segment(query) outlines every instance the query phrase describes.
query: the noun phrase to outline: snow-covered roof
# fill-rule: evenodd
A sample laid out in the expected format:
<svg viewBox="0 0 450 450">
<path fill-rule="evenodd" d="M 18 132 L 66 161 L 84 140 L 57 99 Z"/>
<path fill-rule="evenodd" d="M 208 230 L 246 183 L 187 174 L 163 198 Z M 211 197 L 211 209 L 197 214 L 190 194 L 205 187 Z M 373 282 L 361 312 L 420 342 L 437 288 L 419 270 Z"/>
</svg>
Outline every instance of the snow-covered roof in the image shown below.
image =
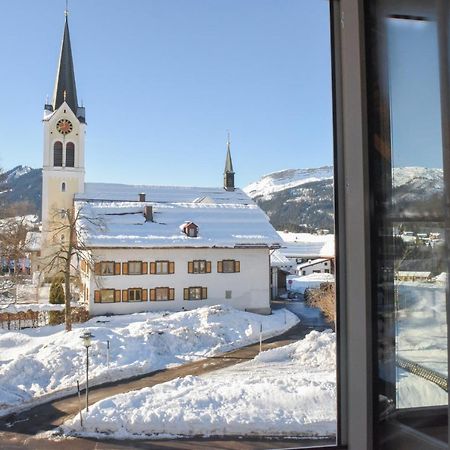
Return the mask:
<svg viewBox="0 0 450 450">
<path fill-rule="evenodd" d="M 325 258 L 320 258 L 312 260 L 311 260 L 307 262 L 297 265 L 297 270 L 300 270 L 306 267 L 310 267 L 311 266 L 329 261 L 329 259 Z"/>
<path fill-rule="evenodd" d="M 278 233 L 283 240 L 283 247 L 281 250 L 284 255 L 289 258 L 313 258 L 318 257 L 333 258 L 335 255 L 335 243 L 333 234 L 323 235 L 316 235 L 308 233 L 300 233 L 278 232 Z"/>
<path fill-rule="evenodd" d="M 271 252 L 270 261 L 272 267 L 293 267 L 294 263 L 285 257 L 280 251 L 281 250 L 273 250 L 275 251 Z"/>
<path fill-rule="evenodd" d="M 81 221 L 80 225 L 87 230 L 84 235 L 86 245 L 92 247 L 214 247 L 259 246 L 278 247 L 282 241 L 265 214 L 242 190 L 228 191 L 218 188 L 157 186 L 87 183 L 83 194 L 76 194 L 76 209 L 83 208 L 83 216 L 100 221 L 100 226 L 91 224 L 87 219 Z M 179 229 L 181 224 L 193 221 L 199 228 L 198 237 L 189 237 Z M 146 221 L 143 213 L 145 204 L 153 207 L 153 221 Z M 146 202 L 138 201 L 140 192 L 145 194 Z M 207 203 L 201 200 L 207 198 Z"/>
<path fill-rule="evenodd" d="M 395 274 L 399 277 L 414 277 L 427 278 L 431 277 L 431 272 L 427 271 L 399 271 Z"/>
</svg>

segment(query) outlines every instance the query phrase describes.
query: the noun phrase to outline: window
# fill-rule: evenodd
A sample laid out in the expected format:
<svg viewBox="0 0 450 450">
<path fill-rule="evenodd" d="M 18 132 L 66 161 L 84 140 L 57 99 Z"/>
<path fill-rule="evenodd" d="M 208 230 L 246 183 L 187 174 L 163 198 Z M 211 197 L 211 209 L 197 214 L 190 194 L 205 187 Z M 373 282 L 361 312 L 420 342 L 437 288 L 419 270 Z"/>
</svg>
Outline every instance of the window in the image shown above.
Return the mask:
<svg viewBox="0 0 450 450">
<path fill-rule="evenodd" d="M 94 293 L 94 302 L 97 303 L 109 303 L 120 302 L 120 290 L 108 289 L 102 289 L 100 290 L 96 290 Z"/>
<path fill-rule="evenodd" d="M 54 143 L 54 147 L 53 158 L 54 160 L 53 165 L 56 167 L 62 167 L 63 157 L 63 146 L 62 142 L 58 141 Z"/>
<path fill-rule="evenodd" d="M 132 289 L 128 289 L 128 301 L 132 302 L 135 301 L 141 301 L 142 299 L 142 289 L 138 288 L 130 288 Z"/>
<path fill-rule="evenodd" d="M 61 191 L 64 192 L 66 191 L 66 184 L 64 181 L 61 186 Z"/>
<path fill-rule="evenodd" d="M 169 262 L 167 261 L 157 261 L 156 264 L 156 273 L 159 274 L 167 274 L 169 271 Z"/>
<path fill-rule="evenodd" d="M 103 262 L 99 262 L 95 263 L 94 270 L 95 274 L 101 276 L 120 275 L 121 273 L 120 267 L 120 263 L 112 261 L 101 261 Z"/>
<path fill-rule="evenodd" d="M 218 267 L 217 269 L 218 273 L 233 273 L 240 272 L 240 262 L 235 260 L 221 260 L 223 261 L 218 261 Z"/>
<path fill-rule="evenodd" d="M 210 273 L 211 271 L 211 263 L 210 261 L 202 260 L 196 260 L 188 262 L 188 273 L 200 274 L 205 273 Z"/>
<path fill-rule="evenodd" d="M 102 262 L 100 271 L 101 275 L 114 275 L 114 262 Z"/>
<path fill-rule="evenodd" d="M 206 299 L 207 297 L 207 288 L 205 287 L 190 287 L 184 289 L 184 300 L 199 300 Z"/>
<path fill-rule="evenodd" d="M 150 273 L 159 275 L 162 274 L 173 274 L 175 270 L 175 263 L 171 261 L 158 261 L 154 262 L 150 262 Z"/>
<path fill-rule="evenodd" d="M 153 301 L 167 301 L 174 300 L 175 298 L 175 290 L 174 288 L 164 287 L 158 287 L 154 289 L 150 289 L 150 300 Z"/>
<path fill-rule="evenodd" d="M 72 142 L 68 142 L 66 145 L 66 167 L 74 167 L 75 159 L 75 147 L 73 143 Z"/>
<path fill-rule="evenodd" d="M 128 274 L 132 275 L 141 274 L 142 274 L 142 262 L 140 261 L 129 261 L 128 264 Z"/>
<path fill-rule="evenodd" d="M 334 29 L 339 35 L 337 79 L 338 116 L 339 147 L 337 172 L 342 174 L 337 187 L 338 204 L 345 205 L 339 212 L 345 226 L 338 230 L 344 256 L 339 258 L 342 284 L 338 291 L 342 298 L 340 324 L 345 347 L 339 358 L 344 368 L 340 381 L 342 398 L 354 406 L 342 409 L 349 436 L 345 437 L 351 448 L 431 450 L 448 448 L 448 402 L 447 381 L 449 352 L 447 334 L 449 256 L 447 239 L 450 222 L 447 204 L 450 174 L 449 141 L 449 10 L 447 1 L 405 0 L 376 0 L 362 2 L 339 2 L 341 11 L 336 11 Z M 431 272 L 433 279 L 431 283 L 399 277 L 403 273 Z M 419 235 L 441 235 L 440 243 L 429 245 L 420 242 Z"/>
<path fill-rule="evenodd" d="M 232 291 L 230 290 L 226 290 L 225 293 L 225 299 L 231 299 L 232 297 Z"/>
</svg>

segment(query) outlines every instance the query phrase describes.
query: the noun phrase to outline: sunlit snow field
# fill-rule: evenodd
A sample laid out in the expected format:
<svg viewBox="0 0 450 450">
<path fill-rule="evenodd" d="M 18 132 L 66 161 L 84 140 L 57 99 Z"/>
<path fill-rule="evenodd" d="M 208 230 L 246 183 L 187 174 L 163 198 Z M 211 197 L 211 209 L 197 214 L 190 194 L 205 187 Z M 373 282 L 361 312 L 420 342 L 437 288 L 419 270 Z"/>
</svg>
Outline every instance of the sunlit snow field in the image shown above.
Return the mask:
<svg viewBox="0 0 450 450">
<path fill-rule="evenodd" d="M 96 317 L 83 324 L 75 325 L 73 331 L 65 332 L 62 325 L 23 330 L 19 332 L 0 330 L 0 416 L 76 391 L 77 379 L 83 385 L 85 377 L 85 352 L 80 335 L 85 331 L 90 331 L 94 336 L 90 354 L 90 385 L 121 379 L 181 364 L 247 345 L 258 341 L 261 324 L 264 338 L 279 334 L 296 324 L 299 320 L 294 314 L 283 310 L 274 311 L 272 315 L 265 316 L 236 310 L 232 308 L 218 305 L 180 313 L 145 313 L 106 317 Z M 107 363 L 107 341 L 110 342 L 109 367 Z"/>
<path fill-rule="evenodd" d="M 178 436 L 213 436 L 242 435 L 330 437 L 336 434 L 336 395 L 335 334 L 329 330 L 322 332 L 312 331 L 301 341 L 282 347 L 262 352 L 254 360 L 201 376 L 188 376 L 148 388 L 114 396 L 96 403 L 84 417 L 84 424 L 81 428 L 79 416 L 67 422 L 63 428 L 65 433 L 91 436 L 106 435 L 112 438 L 169 438 Z"/>
</svg>

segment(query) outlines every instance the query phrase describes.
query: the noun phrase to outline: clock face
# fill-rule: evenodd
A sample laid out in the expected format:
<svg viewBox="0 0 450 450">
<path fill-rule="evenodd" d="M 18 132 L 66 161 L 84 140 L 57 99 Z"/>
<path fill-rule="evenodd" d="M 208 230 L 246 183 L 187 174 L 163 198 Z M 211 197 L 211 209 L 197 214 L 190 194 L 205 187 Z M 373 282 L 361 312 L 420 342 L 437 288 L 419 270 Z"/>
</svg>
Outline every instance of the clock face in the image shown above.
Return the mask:
<svg viewBox="0 0 450 450">
<path fill-rule="evenodd" d="M 62 119 L 57 122 L 56 127 L 59 132 L 64 135 L 68 134 L 72 131 L 73 127 L 72 123 L 68 120 L 66 119 Z"/>
</svg>

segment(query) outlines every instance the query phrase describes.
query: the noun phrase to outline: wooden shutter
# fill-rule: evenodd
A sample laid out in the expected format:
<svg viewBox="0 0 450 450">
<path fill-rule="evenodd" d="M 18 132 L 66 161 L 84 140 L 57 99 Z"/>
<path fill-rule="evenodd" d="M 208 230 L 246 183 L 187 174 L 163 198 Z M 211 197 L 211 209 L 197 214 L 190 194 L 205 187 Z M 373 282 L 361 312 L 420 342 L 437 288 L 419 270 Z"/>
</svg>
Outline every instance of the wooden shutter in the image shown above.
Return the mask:
<svg viewBox="0 0 450 450">
<path fill-rule="evenodd" d="M 101 301 L 101 294 L 99 290 L 95 290 L 94 293 L 94 303 L 100 303 Z"/>
<path fill-rule="evenodd" d="M 122 290 L 122 302 L 128 302 L 128 290 Z"/>
<path fill-rule="evenodd" d="M 173 274 L 175 271 L 175 263 L 173 262 L 169 262 L 169 274 Z"/>
<path fill-rule="evenodd" d="M 97 262 L 96 262 L 94 266 L 94 269 L 95 275 L 100 275 L 101 273 L 101 263 Z"/>
<path fill-rule="evenodd" d="M 188 264 L 188 273 L 193 273 L 194 271 L 194 265 L 193 261 L 189 261 Z"/>
<path fill-rule="evenodd" d="M 114 294 L 115 294 L 114 300 L 116 301 L 114 302 L 120 302 L 121 300 L 121 291 L 119 290 L 115 290 Z"/>
<path fill-rule="evenodd" d="M 234 265 L 235 272 L 240 272 L 240 261 L 236 261 L 235 260 Z"/>
<path fill-rule="evenodd" d="M 147 289 L 142 289 L 142 301 L 147 301 L 148 299 Z"/>
<path fill-rule="evenodd" d="M 114 262 L 114 274 L 116 275 L 120 275 L 121 273 L 121 264 L 120 262 L 116 262 L 115 264 Z"/>
<path fill-rule="evenodd" d="M 146 262 L 142 262 L 142 266 L 141 264 L 142 269 L 141 273 L 143 274 L 147 274 L 148 272 L 148 263 Z"/>
<path fill-rule="evenodd" d="M 207 287 L 202 287 L 201 290 L 202 290 L 201 297 L 203 299 L 207 299 Z"/>
<path fill-rule="evenodd" d="M 152 289 L 148 290 L 150 291 L 150 301 L 155 301 L 156 299 L 156 289 Z"/>
<path fill-rule="evenodd" d="M 184 300 L 188 300 L 190 299 L 189 294 L 189 288 L 185 288 L 183 289 L 184 295 L 183 293 Z"/>
<path fill-rule="evenodd" d="M 223 263 L 222 261 L 218 261 L 217 264 L 217 272 L 219 273 L 223 273 Z"/>
<path fill-rule="evenodd" d="M 175 289 L 173 288 L 169 288 L 169 300 L 174 300 L 175 298 Z"/>
<path fill-rule="evenodd" d="M 122 274 L 127 275 L 128 275 L 128 262 L 124 262 L 123 264 L 122 262 Z"/>
<path fill-rule="evenodd" d="M 150 274 L 156 274 L 156 263 L 154 262 L 150 262 Z"/>
<path fill-rule="evenodd" d="M 87 266 L 86 261 L 83 259 L 82 258 L 80 265 L 81 270 L 84 272 L 86 272 Z"/>
<path fill-rule="evenodd" d="M 207 261 L 206 264 L 206 273 L 211 273 L 211 261 Z"/>
</svg>

